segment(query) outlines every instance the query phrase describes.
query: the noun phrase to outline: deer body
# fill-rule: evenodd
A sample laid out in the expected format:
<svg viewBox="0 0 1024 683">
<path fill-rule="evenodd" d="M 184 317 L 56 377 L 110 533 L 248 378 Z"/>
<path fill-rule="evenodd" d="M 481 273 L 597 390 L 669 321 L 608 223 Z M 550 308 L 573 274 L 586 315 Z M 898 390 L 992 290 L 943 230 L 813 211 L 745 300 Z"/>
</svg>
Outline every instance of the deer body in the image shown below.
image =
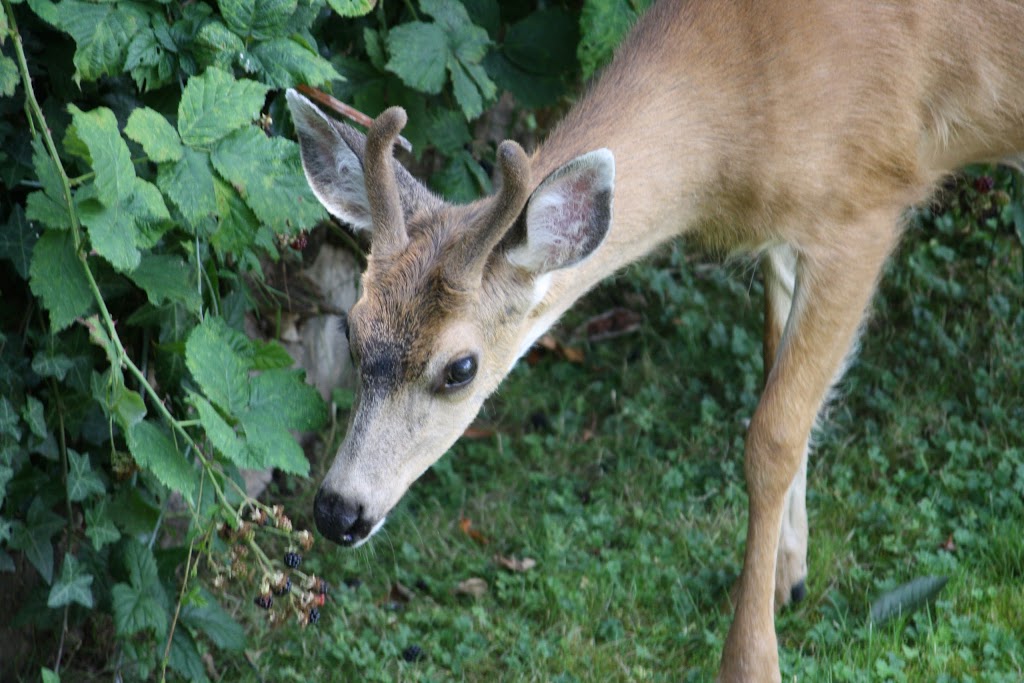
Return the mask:
<svg viewBox="0 0 1024 683">
<path fill-rule="evenodd" d="M 658 3 L 644 16 L 603 74 L 531 158 L 509 141 L 497 151 L 501 180 L 497 194 L 465 207 L 450 206 L 426 191 L 391 159 L 391 144 L 404 122 L 404 112 L 389 109 L 363 136 L 324 117 L 299 95 L 289 93 L 308 179 L 330 212 L 375 234 L 362 297 L 350 314 L 351 346 L 360 366 L 359 394 L 347 435 L 316 499 L 316 520 L 322 534 L 347 546 L 370 537 L 410 484 L 451 446 L 516 360 L 570 305 L 603 278 L 682 233 L 720 252 L 761 254 L 765 278 L 765 389 L 748 431 L 744 471 L 750 498 L 748 537 L 734 620 L 722 657 L 721 680 L 779 680 L 773 608 L 801 595 L 806 571 L 807 525 L 804 498 L 808 438 L 828 390 L 840 375 L 886 259 L 898 240 L 901 213 L 925 197 L 938 179 L 966 163 L 1004 159 L 1024 151 L 1024 4 L 1008 0 L 808 3 L 703 1 Z"/>
</svg>

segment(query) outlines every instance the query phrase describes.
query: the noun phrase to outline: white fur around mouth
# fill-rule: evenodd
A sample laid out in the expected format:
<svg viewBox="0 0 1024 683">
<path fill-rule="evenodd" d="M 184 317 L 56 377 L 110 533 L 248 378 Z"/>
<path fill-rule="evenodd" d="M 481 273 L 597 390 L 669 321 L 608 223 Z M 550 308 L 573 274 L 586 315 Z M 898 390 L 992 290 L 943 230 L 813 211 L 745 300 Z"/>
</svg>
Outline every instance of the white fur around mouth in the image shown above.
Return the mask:
<svg viewBox="0 0 1024 683">
<path fill-rule="evenodd" d="M 386 521 L 386 517 L 382 517 L 371 529 L 365 537 L 355 543 L 350 547 L 353 549 L 358 548 L 364 544 L 377 533 Z"/>
</svg>

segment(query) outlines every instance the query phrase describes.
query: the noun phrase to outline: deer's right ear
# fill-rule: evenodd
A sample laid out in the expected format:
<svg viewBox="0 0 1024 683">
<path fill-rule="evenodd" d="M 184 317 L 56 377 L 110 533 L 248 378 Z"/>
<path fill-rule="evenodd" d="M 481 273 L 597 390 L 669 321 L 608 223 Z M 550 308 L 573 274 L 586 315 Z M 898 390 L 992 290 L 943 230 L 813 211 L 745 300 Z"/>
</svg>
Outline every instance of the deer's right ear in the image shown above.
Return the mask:
<svg viewBox="0 0 1024 683">
<path fill-rule="evenodd" d="M 367 196 L 362 161 L 366 137 L 352 129 L 331 119 L 305 97 L 294 90 L 288 89 L 286 96 L 299 140 L 302 163 L 307 180 L 314 194 L 328 211 L 360 231 L 372 229 L 370 206 Z"/>
</svg>

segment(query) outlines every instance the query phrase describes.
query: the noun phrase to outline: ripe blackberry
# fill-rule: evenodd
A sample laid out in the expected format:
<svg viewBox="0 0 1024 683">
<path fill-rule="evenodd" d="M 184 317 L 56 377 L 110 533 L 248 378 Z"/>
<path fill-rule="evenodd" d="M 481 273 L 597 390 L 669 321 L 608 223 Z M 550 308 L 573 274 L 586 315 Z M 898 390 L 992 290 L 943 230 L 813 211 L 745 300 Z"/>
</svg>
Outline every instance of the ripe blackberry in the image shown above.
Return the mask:
<svg viewBox="0 0 1024 683">
<path fill-rule="evenodd" d="M 406 662 L 413 663 L 421 660 L 424 658 L 424 654 L 421 648 L 417 645 L 411 645 L 402 652 L 402 657 Z"/>
<path fill-rule="evenodd" d="M 315 624 L 318 622 L 320 615 L 319 609 L 315 607 L 310 610 L 308 616 L 308 624 Z"/>
<path fill-rule="evenodd" d="M 293 569 L 298 568 L 302 561 L 302 557 L 300 554 L 293 552 L 287 552 L 284 557 L 284 563 L 289 567 Z"/>
<path fill-rule="evenodd" d="M 264 609 L 268 610 L 272 607 L 273 601 L 273 597 L 268 593 L 266 594 L 262 594 L 256 597 L 254 601 L 256 605 Z"/>
<path fill-rule="evenodd" d="M 314 588 L 316 592 L 321 594 L 325 594 L 329 593 L 329 584 L 324 580 L 321 577 L 317 582 Z"/>
<path fill-rule="evenodd" d="M 274 587 L 274 593 L 279 596 L 289 593 L 292 587 L 291 583 L 290 578 L 287 578 L 284 584 L 278 587 Z"/>
</svg>

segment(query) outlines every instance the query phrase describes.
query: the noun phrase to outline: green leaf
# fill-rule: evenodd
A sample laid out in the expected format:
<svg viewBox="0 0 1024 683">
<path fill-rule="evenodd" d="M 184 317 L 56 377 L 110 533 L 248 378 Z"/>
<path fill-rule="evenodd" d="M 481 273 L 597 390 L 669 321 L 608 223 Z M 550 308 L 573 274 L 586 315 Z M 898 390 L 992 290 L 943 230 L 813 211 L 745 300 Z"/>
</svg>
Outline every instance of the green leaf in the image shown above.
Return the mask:
<svg viewBox="0 0 1024 683">
<path fill-rule="evenodd" d="M 214 190 L 214 177 L 207 152 L 186 148 L 181 159 L 172 164 L 160 164 L 158 168 L 157 185 L 177 207 L 186 220 L 194 229 L 201 225 L 204 220 L 217 212 L 217 202 Z"/>
<path fill-rule="evenodd" d="M 0 396 L 0 435 L 5 435 L 10 437 L 17 441 L 21 439 L 21 431 L 18 425 L 19 421 L 19 415 L 13 404 L 5 396 Z"/>
<path fill-rule="evenodd" d="M 265 370 L 289 368 L 295 365 L 295 361 L 283 346 L 275 341 L 264 342 L 257 340 L 253 340 L 254 349 L 253 358 L 253 368 L 257 370 Z"/>
<path fill-rule="evenodd" d="M 166 633 L 168 618 L 166 606 L 166 595 L 158 579 L 156 563 L 151 550 L 134 540 L 125 547 L 125 565 L 129 573 L 129 582 L 116 584 L 112 591 L 115 632 L 121 636 L 128 636 L 150 628 L 159 639 Z"/>
<path fill-rule="evenodd" d="M 299 431 L 309 431 L 319 429 L 326 420 L 326 408 L 316 389 L 303 381 L 304 373 L 299 370 L 277 369 L 264 372 L 254 378 L 251 383 L 250 412 L 263 414 L 268 422 L 288 430 Z"/>
<path fill-rule="evenodd" d="M 64 354 L 51 352 L 48 348 L 37 353 L 32 360 L 32 370 L 42 377 L 54 377 L 59 381 L 63 382 L 69 370 L 73 368 L 75 364 L 73 360 Z"/>
<path fill-rule="evenodd" d="M 237 414 L 249 403 L 249 382 L 248 378 L 249 364 L 235 349 L 232 343 L 236 333 L 231 330 L 218 318 L 209 317 L 193 330 L 186 343 L 186 365 L 206 396 L 229 414 Z"/>
<path fill-rule="evenodd" d="M 68 458 L 67 493 L 69 499 L 74 502 L 80 502 L 93 495 L 101 495 L 105 493 L 106 489 L 104 482 L 91 466 L 88 455 L 82 455 L 69 448 L 67 452 Z"/>
<path fill-rule="evenodd" d="M 928 576 L 916 578 L 886 593 L 873 603 L 870 610 L 870 623 L 879 625 L 893 618 L 908 615 L 925 605 L 939 593 L 948 581 L 948 577 L 940 576 Z"/>
<path fill-rule="evenodd" d="M 327 0 L 329 5 L 339 16 L 351 18 L 361 17 L 369 13 L 373 9 L 376 4 L 377 0 Z"/>
<path fill-rule="evenodd" d="M 176 130 L 163 115 L 147 107 L 143 107 L 133 111 L 129 117 L 124 132 L 129 138 L 139 143 L 152 162 L 165 162 L 178 161 L 182 156 L 183 152 L 181 142 Z"/>
<path fill-rule="evenodd" d="M 43 191 L 37 191 L 28 195 L 24 216 L 31 220 L 41 222 L 45 227 L 63 230 L 69 229 L 71 225 L 70 216 L 64 203 L 53 199 Z M 20 212 L 20 206 L 16 206 Z"/>
<path fill-rule="evenodd" d="M 316 87 L 333 80 L 342 79 L 331 63 L 321 57 L 308 46 L 292 38 L 279 38 L 255 44 L 248 53 L 258 61 L 260 66 L 259 71 L 264 82 L 274 87 L 285 88 L 300 83 Z"/>
<path fill-rule="evenodd" d="M 438 24 L 421 22 L 410 22 L 395 27 L 388 32 L 387 39 L 388 52 L 391 56 L 386 66 L 388 70 L 395 74 L 409 87 L 428 94 L 439 94 L 445 83 L 445 71 L 449 54 L 447 38 L 445 32 Z"/>
<path fill-rule="evenodd" d="M 243 413 L 241 423 L 247 439 L 247 447 L 253 451 L 247 456 L 258 462 L 262 463 L 262 467 L 274 467 L 284 472 L 307 476 L 309 471 L 309 464 L 301 447 L 287 430 L 269 421 L 265 411 Z"/>
<path fill-rule="evenodd" d="M 22 411 L 22 416 L 32 433 L 36 436 L 44 439 L 48 433 L 46 427 L 44 411 L 44 407 L 41 401 L 32 396 L 28 396 Z"/>
<path fill-rule="evenodd" d="M 26 515 L 25 524 L 17 526 L 8 545 L 13 549 L 22 550 L 27 558 L 38 571 L 47 584 L 52 584 L 54 557 L 51 541 L 52 537 L 65 526 L 65 520 L 52 512 L 38 495 L 30 505 Z"/>
<path fill-rule="evenodd" d="M 555 74 L 573 71 L 576 64 L 576 47 L 579 42 L 578 26 L 568 11 L 559 6 L 535 12 L 509 27 L 506 32 L 503 45 L 503 52 L 512 63 L 527 72 L 539 74 Z"/>
<path fill-rule="evenodd" d="M 585 0 L 583 6 L 579 21 L 581 37 L 576 51 L 585 79 L 589 79 L 598 69 L 610 60 L 614 51 L 638 16 L 629 0 Z"/>
<path fill-rule="evenodd" d="M 42 683 L 60 683 L 60 677 L 55 672 L 48 668 L 43 667 L 40 672 L 41 678 Z"/>
<path fill-rule="evenodd" d="M 94 601 L 91 587 L 94 577 L 83 569 L 74 555 L 68 553 L 65 554 L 60 576 L 51 588 L 46 605 L 53 609 L 76 603 L 90 609 L 94 607 Z"/>
<path fill-rule="evenodd" d="M 197 314 L 201 306 L 201 300 L 196 284 L 196 272 L 180 256 L 147 254 L 142 257 L 141 264 L 130 276 L 133 281 L 146 292 L 149 301 L 158 307 L 166 302 L 182 304 L 186 309 Z"/>
<path fill-rule="evenodd" d="M 217 230 L 210 237 L 211 244 L 221 257 L 230 254 L 240 255 L 243 251 L 253 245 L 260 226 L 259 220 L 234 188 L 219 178 L 215 178 L 214 183 L 217 205 L 217 212 L 220 218 Z"/>
<path fill-rule="evenodd" d="M 484 73 L 482 67 L 467 67 L 460 62 L 452 60 L 449 65 L 455 97 L 466 118 L 473 119 L 479 116 L 483 112 L 484 98 L 490 99 L 496 92 L 496 88 Z M 482 92 L 475 82 L 474 76 L 469 69 L 478 69 L 481 74 L 476 74 L 488 84 L 486 92 Z"/>
<path fill-rule="evenodd" d="M 115 542 L 120 539 L 121 535 L 114 523 L 108 510 L 109 498 L 105 497 L 100 499 L 95 506 L 85 509 L 85 534 L 92 542 L 93 548 L 98 551 L 104 546 Z"/>
<path fill-rule="evenodd" d="M 266 467 L 264 463 L 253 459 L 254 454 L 250 452 L 231 426 L 223 419 L 212 405 L 202 397 L 196 394 L 190 394 L 189 400 L 197 410 L 203 428 L 214 447 L 218 451 L 225 457 L 239 467 L 245 469 L 256 469 Z"/>
<path fill-rule="evenodd" d="M 311 228 L 326 216 L 323 209 L 309 189 L 303 173 L 296 143 L 280 138 L 268 138 L 255 127 L 237 131 L 221 141 L 214 150 L 212 160 L 216 169 L 241 195 L 258 219 L 278 233 L 287 233 Z"/>
<path fill-rule="evenodd" d="M 0 228 L 0 259 L 5 259 L 11 262 L 19 275 L 24 279 L 28 279 L 33 249 L 38 239 L 38 233 L 26 219 L 26 214 L 19 204 L 14 204 L 10 215 L 6 224 Z M 43 193 L 36 192 L 29 195 L 30 205 L 32 196 Z"/>
<path fill-rule="evenodd" d="M 61 331 L 78 317 L 87 313 L 93 306 L 93 300 L 83 266 L 75 251 L 71 232 L 46 230 L 33 249 L 30 271 L 30 286 L 33 293 L 42 300 L 44 306 L 50 314 L 51 329 L 55 332 Z"/>
<path fill-rule="evenodd" d="M 456 111 L 442 108 L 435 108 L 429 113 L 426 125 L 426 133 L 428 138 L 435 147 L 445 155 L 450 155 L 463 150 L 464 146 L 471 142 L 472 138 L 465 118 Z"/>
<path fill-rule="evenodd" d="M 40 221 L 47 227 L 62 229 L 70 229 L 71 221 L 64 193 L 60 172 L 39 138 L 32 140 L 32 162 L 43 191 L 29 194 L 25 215 L 30 219 Z"/>
<path fill-rule="evenodd" d="M 112 111 L 104 106 L 84 113 L 73 104 L 68 107 L 77 137 L 85 144 L 89 152 L 95 177 L 95 185 L 99 199 L 106 206 L 115 206 L 131 195 L 134 190 L 136 176 L 128 147 L 120 135 L 117 121 Z"/>
<path fill-rule="evenodd" d="M 127 210 L 133 217 L 135 221 L 135 245 L 143 249 L 150 249 L 156 245 L 162 235 L 171 225 L 169 212 L 159 189 L 147 181 L 137 178 L 135 184 L 135 190 L 127 202 Z"/>
<path fill-rule="evenodd" d="M 230 74 L 212 66 L 200 76 L 191 78 L 186 85 L 178 110 L 178 128 L 182 141 L 187 145 L 197 147 L 211 144 L 258 117 L 268 90 L 267 86 L 251 80 L 235 80 Z"/>
<path fill-rule="evenodd" d="M 0 508 L 2 508 L 7 492 L 6 488 L 11 479 L 13 478 L 14 472 L 13 468 L 4 464 L 0 464 Z M 10 538 L 10 523 L 0 518 L 0 547 Z"/>
<path fill-rule="evenodd" d="M 438 191 L 453 201 L 466 203 L 470 202 L 491 191 L 491 182 L 476 159 L 470 154 L 464 150 L 460 150 L 449 159 L 445 167 L 440 171 L 431 176 L 430 183 Z"/>
<path fill-rule="evenodd" d="M 95 199 L 86 199 L 79 204 L 78 210 L 81 223 L 88 228 L 89 236 L 93 249 L 120 272 L 129 273 L 137 267 L 141 258 L 141 253 L 135 245 L 135 223 L 126 203 L 119 202 L 111 206 L 106 205 Z"/>
<path fill-rule="evenodd" d="M 13 96 L 20 81 L 20 77 L 17 65 L 12 59 L 4 55 L 0 55 L 0 96 L 9 97 Z"/>
<path fill-rule="evenodd" d="M 64 0 L 56 6 L 46 0 L 35 0 L 32 8 L 45 20 L 72 36 L 77 45 L 73 60 L 76 69 L 75 78 L 76 82 L 83 78 L 88 81 L 93 81 L 104 75 L 114 75 L 119 73 L 124 62 L 127 45 L 134 35 L 148 24 L 148 17 L 143 8 L 132 3 L 109 3 L 97 4 L 75 0 Z"/>
<path fill-rule="evenodd" d="M 173 491 L 179 492 L 186 500 L 192 501 L 198 484 L 199 473 L 186 458 L 182 455 L 169 435 L 152 421 L 145 420 L 135 425 L 127 434 L 129 449 L 139 466 L 151 471 L 159 481 Z"/>
<path fill-rule="evenodd" d="M 288 33 L 288 20 L 297 8 L 297 0 L 222 0 L 219 4 L 221 13 L 229 27 L 240 36 L 261 39 L 281 36 Z"/>
<path fill-rule="evenodd" d="M 201 606 L 189 605 L 182 608 L 181 615 L 182 622 L 190 628 L 207 636 L 220 649 L 239 651 L 245 647 L 246 637 L 243 628 L 221 607 L 213 596 L 205 594 L 205 603 Z"/>
<path fill-rule="evenodd" d="M 195 39 L 195 49 L 197 57 L 205 67 L 215 66 L 224 70 L 230 71 L 238 55 L 245 51 L 246 47 L 244 41 L 217 19 L 211 19 L 202 25 Z"/>
<path fill-rule="evenodd" d="M 209 679 L 206 675 L 206 670 L 202 659 L 199 654 L 194 641 L 186 629 L 179 629 L 174 630 L 168 662 L 169 666 L 186 680 L 195 683 L 208 683 Z"/>
</svg>

